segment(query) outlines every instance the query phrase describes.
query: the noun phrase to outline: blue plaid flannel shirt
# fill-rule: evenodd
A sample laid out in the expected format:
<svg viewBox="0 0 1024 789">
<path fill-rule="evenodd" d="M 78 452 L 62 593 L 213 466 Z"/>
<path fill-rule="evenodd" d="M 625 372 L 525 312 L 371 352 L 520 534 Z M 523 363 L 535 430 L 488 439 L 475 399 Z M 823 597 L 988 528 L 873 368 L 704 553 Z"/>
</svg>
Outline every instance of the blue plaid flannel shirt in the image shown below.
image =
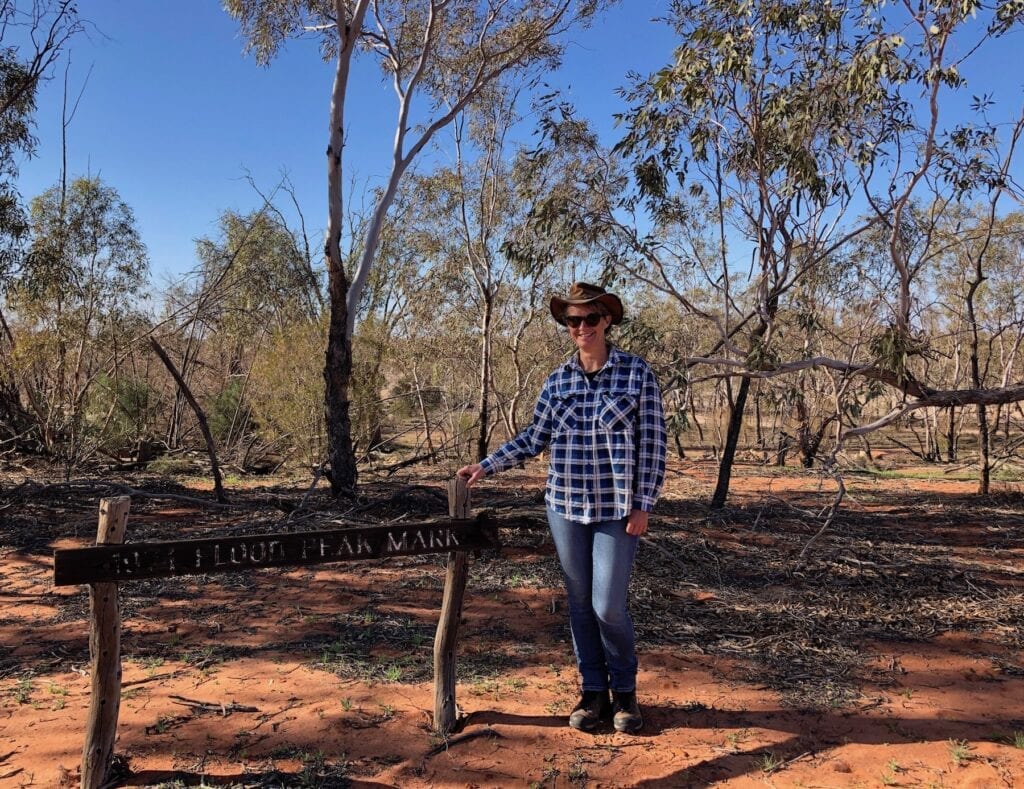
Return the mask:
<svg viewBox="0 0 1024 789">
<path fill-rule="evenodd" d="M 507 469 L 550 448 L 550 461 L 545 499 L 548 507 L 572 521 L 586 523 L 623 519 L 634 509 L 651 512 L 665 479 L 666 435 L 661 394 L 655 375 L 645 360 L 612 346 L 606 365 L 589 381 L 575 356 L 549 375 L 540 394 L 531 425 L 480 462 L 487 475 Z"/>
</svg>

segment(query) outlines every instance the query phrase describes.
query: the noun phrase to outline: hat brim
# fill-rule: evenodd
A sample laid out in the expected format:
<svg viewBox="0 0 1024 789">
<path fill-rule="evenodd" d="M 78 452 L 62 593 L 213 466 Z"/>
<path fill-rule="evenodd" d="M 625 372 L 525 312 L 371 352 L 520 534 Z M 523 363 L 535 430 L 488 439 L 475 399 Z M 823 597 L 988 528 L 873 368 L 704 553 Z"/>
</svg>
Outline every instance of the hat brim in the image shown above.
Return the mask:
<svg viewBox="0 0 1024 789">
<path fill-rule="evenodd" d="M 552 316 L 560 325 L 566 325 L 564 316 L 566 308 L 573 305 L 578 306 L 600 302 L 605 306 L 609 313 L 612 325 L 619 325 L 622 321 L 624 312 L 622 303 L 616 295 L 610 293 L 606 293 L 594 298 L 582 299 L 564 299 L 558 296 L 552 297 L 549 305 Z"/>
</svg>

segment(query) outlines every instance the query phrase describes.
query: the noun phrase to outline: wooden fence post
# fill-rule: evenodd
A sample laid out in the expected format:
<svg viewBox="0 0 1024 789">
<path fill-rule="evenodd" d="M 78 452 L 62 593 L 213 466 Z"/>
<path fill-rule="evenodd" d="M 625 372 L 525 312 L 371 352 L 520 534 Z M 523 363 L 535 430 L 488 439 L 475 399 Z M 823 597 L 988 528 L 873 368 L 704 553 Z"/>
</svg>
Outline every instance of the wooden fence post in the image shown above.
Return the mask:
<svg viewBox="0 0 1024 789">
<path fill-rule="evenodd" d="M 465 551 L 449 553 L 442 605 L 434 646 L 434 678 L 435 690 L 434 723 L 435 730 L 444 735 L 453 732 L 457 721 L 456 686 L 456 652 L 458 631 L 468 571 L 468 555 Z M 470 517 L 469 490 L 464 479 L 457 476 L 448 483 L 449 515 L 453 518 L 466 519 Z"/>
<path fill-rule="evenodd" d="M 91 697 L 81 769 L 81 789 L 95 789 L 103 785 L 111 762 L 119 712 L 122 669 L 120 653 L 120 620 L 117 585 L 114 581 L 89 584 L 90 614 Z M 130 496 L 101 499 L 96 544 L 121 544 L 124 539 L 130 504 Z"/>
</svg>

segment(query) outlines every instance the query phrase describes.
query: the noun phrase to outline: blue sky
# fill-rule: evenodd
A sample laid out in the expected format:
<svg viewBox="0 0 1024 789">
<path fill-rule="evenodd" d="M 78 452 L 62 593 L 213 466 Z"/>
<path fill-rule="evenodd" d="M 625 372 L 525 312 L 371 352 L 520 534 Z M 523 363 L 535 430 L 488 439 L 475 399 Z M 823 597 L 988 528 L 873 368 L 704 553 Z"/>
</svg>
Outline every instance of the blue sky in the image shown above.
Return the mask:
<svg viewBox="0 0 1024 789">
<path fill-rule="evenodd" d="M 79 6 L 90 32 L 73 40 L 69 90 L 73 97 L 90 76 L 68 136 L 69 174 L 99 174 L 134 209 L 158 284 L 192 269 L 195 263 L 194 238 L 217 235 L 217 218 L 226 208 L 246 212 L 262 203 L 243 177 L 248 170 L 263 189 L 271 189 L 285 171 L 294 183 L 311 233 L 322 230 L 326 217 L 324 157 L 333 66 L 321 60 L 315 39 L 292 42 L 266 69 L 244 54 L 237 25 L 214 0 L 92 0 Z M 612 143 L 617 138 L 610 117 L 623 106 L 615 93 L 629 71 L 649 72 L 669 62 L 675 39 L 667 26 L 650 21 L 665 12 L 669 0 L 625 0 L 589 30 L 573 33 L 561 71 L 549 76 Z M 346 172 L 372 185 L 387 175 L 396 101 L 390 86 L 382 83 L 376 65 L 365 56 L 355 67 L 347 110 L 349 132 Z M 55 183 L 60 174 L 62 71 L 41 90 L 36 118 L 39 143 L 36 157 L 21 164 L 20 191 L 27 200 Z M 994 81 L 999 111 L 1010 116 L 1020 111 L 1023 79 L 1016 64 L 1024 36 L 1018 31 L 984 52 L 966 75 L 972 83 Z M 972 89 L 962 94 L 960 112 L 966 112 Z M 529 120 L 522 126 L 524 137 L 532 127 Z"/>
<path fill-rule="evenodd" d="M 295 41 L 266 69 L 244 54 L 236 22 L 211 1 L 92 0 L 79 6 L 90 32 L 73 41 L 68 87 L 72 98 L 89 78 L 68 135 L 69 174 L 97 174 L 133 208 L 158 282 L 194 267 L 194 238 L 215 235 L 217 218 L 225 208 L 247 212 L 261 203 L 243 176 L 249 170 L 262 188 L 271 189 L 285 170 L 295 185 L 310 230 L 321 230 L 326 222 L 325 150 L 333 66 L 321 60 L 315 39 Z M 593 29 L 573 34 L 562 71 L 550 79 L 568 90 L 583 112 L 611 134 L 611 114 L 621 106 L 613 90 L 624 83 L 627 70 L 648 71 L 667 63 L 674 45 L 670 30 L 649 20 L 665 11 L 667 0 L 633 0 L 618 7 Z M 350 133 L 345 168 L 371 183 L 387 175 L 394 124 L 395 95 L 368 58 L 363 58 L 355 73 L 346 115 Z M 41 90 L 36 120 L 39 143 L 35 158 L 22 163 L 19 186 L 26 199 L 55 184 L 60 174 L 63 72 Z"/>
</svg>

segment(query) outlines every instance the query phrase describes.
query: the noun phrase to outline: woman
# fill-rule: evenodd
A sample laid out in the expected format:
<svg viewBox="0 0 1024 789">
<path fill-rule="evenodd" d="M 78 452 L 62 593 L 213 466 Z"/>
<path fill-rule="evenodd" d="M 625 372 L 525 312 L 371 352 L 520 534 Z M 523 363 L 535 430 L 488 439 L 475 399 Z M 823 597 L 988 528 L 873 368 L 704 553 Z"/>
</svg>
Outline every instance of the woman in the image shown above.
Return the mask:
<svg viewBox="0 0 1024 789">
<path fill-rule="evenodd" d="M 550 528 L 566 581 L 571 633 L 581 679 L 582 696 L 569 718 L 569 726 L 589 733 L 610 716 L 617 732 L 637 733 L 644 725 L 636 697 L 637 663 L 634 630 L 627 606 L 628 585 L 639 539 L 648 529 L 648 517 L 658 497 L 665 473 L 666 435 L 660 390 L 653 372 L 644 360 L 608 344 L 607 331 L 623 319 L 621 299 L 596 285 L 574 283 L 566 297 L 552 297 L 549 307 L 555 320 L 566 327 L 577 352 L 548 376 L 535 408 L 532 424 L 482 461 L 458 470 L 468 485 L 551 448 L 545 499 Z"/>
</svg>

